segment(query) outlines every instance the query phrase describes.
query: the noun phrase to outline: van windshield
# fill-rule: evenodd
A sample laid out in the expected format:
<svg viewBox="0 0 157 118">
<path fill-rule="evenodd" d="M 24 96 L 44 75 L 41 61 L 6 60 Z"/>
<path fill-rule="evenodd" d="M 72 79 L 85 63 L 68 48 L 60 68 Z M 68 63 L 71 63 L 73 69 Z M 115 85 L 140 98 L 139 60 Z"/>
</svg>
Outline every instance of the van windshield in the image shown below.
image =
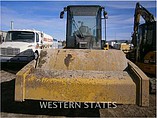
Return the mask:
<svg viewBox="0 0 157 118">
<path fill-rule="evenodd" d="M 6 40 L 7 41 L 12 41 L 25 42 L 34 42 L 35 38 L 35 36 L 34 32 L 24 31 L 10 31 L 7 33 Z"/>
</svg>

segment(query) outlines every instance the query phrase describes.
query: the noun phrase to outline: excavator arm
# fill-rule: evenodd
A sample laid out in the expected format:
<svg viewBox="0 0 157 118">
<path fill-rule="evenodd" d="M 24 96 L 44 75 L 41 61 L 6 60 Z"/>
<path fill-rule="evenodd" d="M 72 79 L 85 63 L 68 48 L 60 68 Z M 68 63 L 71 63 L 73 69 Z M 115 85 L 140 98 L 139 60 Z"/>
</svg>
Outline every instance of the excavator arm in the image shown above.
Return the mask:
<svg viewBox="0 0 157 118">
<path fill-rule="evenodd" d="M 134 31 L 132 37 L 132 44 L 134 45 L 134 49 L 127 55 L 128 58 L 136 63 L 136 65 L 144 71 L 142 72 L 148 73 L 154 75 L 156 74 L 156 59 L 155 61 L 156 53 L 156 23 L 155 18 L 148 10 L 138 3 L 136 5 L 134 17 Z M 140 25 L 140 20 L 141 16 L 144 20 L 146 22 Z M 154 61 L 152 64 L 152 60 Z"/>
<path fill-rule="evenodd" d="M 152 15 L 154 14 L 152 14 L 145 8 L 141 5 L 139 4 L 141 3 L 137 2 L 136 5 L 134 17 L 134 32 L 132 36 L 132 42 L 136 48 L 137 44 L 138 30 L 139 25 L 140 23 L 139 24 L 140 20 L 140 16 L 142 16 L 142 17 L 145 21 L 145 23 L 154 22 L 155 20 L 154 16 Z"/>
</svg>

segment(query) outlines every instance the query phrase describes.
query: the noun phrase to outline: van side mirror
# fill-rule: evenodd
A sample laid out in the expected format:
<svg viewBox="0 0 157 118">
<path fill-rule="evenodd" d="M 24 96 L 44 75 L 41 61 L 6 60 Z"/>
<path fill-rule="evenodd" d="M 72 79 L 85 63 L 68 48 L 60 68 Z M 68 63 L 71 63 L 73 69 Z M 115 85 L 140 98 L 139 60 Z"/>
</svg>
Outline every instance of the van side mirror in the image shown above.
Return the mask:
<svg viewBox="0 0 157 118">
<path fill-rule="evenodd" d="M 44 36 L 44 34 L 42 32 L 41 35 L 42 39 Z"/>
<path fill-rule="evenodd" d="M 60 18 L 63 19 L 64 15 L 64 11 L 63 10 L 60 14 Z"/>
<path fill-rule="evenodd" d="M 107 15 L 108 15 L 106 11 L 104 11 L 103 14 L 105 19 L 109 18 L 108 17 Z"/>
</svg>

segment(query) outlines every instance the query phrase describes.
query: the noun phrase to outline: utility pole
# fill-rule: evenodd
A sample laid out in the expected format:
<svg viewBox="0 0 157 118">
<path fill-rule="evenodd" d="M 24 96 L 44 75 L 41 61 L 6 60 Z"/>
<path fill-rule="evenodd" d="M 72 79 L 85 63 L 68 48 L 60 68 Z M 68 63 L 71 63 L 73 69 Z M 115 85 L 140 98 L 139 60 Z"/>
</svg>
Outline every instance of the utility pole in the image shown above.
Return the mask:
<svg viewBox="0 0 157 118">
<path fill-rule="evenodd" d="M 13 23 L 15 22 L 11 21 L 11 30 L 15 29 L 13 27 Z"/>
<path fill-rule="evenodd" d="M 104 14 L 103 12 L 104 16 L 105 26 L 105 43 L 106 41 L 106 19 L 108 19 L 107 12 L 105 11 L 105 7 L 104 9 Z"/>
</svg>

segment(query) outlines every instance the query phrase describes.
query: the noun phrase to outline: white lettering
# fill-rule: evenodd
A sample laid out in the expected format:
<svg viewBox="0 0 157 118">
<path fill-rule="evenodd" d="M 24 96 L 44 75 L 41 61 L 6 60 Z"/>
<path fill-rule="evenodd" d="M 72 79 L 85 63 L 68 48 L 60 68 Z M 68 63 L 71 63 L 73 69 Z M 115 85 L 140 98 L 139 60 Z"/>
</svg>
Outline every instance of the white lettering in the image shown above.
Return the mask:
<svg viewBox="0 0 157 118">
<path fill-rule="evenodd" d="M 75 102 L 75 108 L 81 108 L 81 103 L 79 103 Z"/>
<path fill-rule="evenodd" d="M 112 108 L 110 104 L 112 104 L 112 102 L 108 102 L 107 105 L 108 103 L 108 108 Z"/>
<path fill-rule="evenodd" d="M 40 102 L 40 108 L 47 108 L 47 102 Z"/>
<path fill-rule="evenodd" d="M 89 105 L 86 103 L 83 104 L 85 105 L 84 108 L 89 108 Z"/>
<path fill-rule="evenodd" d="M 59 104 L 59 108 L 62 108 L 62 103 L 64 102 L 58 102 Z"/>
<path fill-rule="evenodd" d="M 68 102 L 64 102 L 64 108 L 68 108 Z"/>
<path fill-rule="evenodd" d="M 113 107 L 113 108 L 117 108 L 116 102 L 114 102 L 112 103 Z"/>
<path fill-rule="evenodd" d="M 116 104 L 116 102 L 110 102 L 98 103 L 100 102 L 94 103 L 88 103 L 84 102 L 83 105 L 83 106 L 81 106 L 82 104 L 79 102 L 49 102 L 41 101 L 40 104 L 40 108 L 46 108 L 50 109 L 55 108 L 67 108 L 65 109 L 72 108 L 82 108 L 82 107 L 86 109 L 89 108 L 100 108 L 98 109 L 105 108 L 114 108 L 114 109 L 118 107 Z"/>
<path fill-rule="evenodd" d="M 75 108 L 74 103 L 75 102 L 69 102 L 69 108 Z"/>
<path fill-rule="evenodd" d="M 107 108 L 106 105 L 106 103 L 103 103 L 103 108 Z"/>
<path fill-rule="evenodd" d="M 52 108 L 57 108 L 57 102 L 53 102 L 53 106 L 55 107 Z"/>
<path fill-rule="evenodd" d="M 101 108 L 100 103 L 96 103 L 95 108 Z"/>
<path fill-rule="evenodd" d="M 52 102 L 48 102 L 48 107 L 49 109 L 52 108 Z"/>
</svg>

